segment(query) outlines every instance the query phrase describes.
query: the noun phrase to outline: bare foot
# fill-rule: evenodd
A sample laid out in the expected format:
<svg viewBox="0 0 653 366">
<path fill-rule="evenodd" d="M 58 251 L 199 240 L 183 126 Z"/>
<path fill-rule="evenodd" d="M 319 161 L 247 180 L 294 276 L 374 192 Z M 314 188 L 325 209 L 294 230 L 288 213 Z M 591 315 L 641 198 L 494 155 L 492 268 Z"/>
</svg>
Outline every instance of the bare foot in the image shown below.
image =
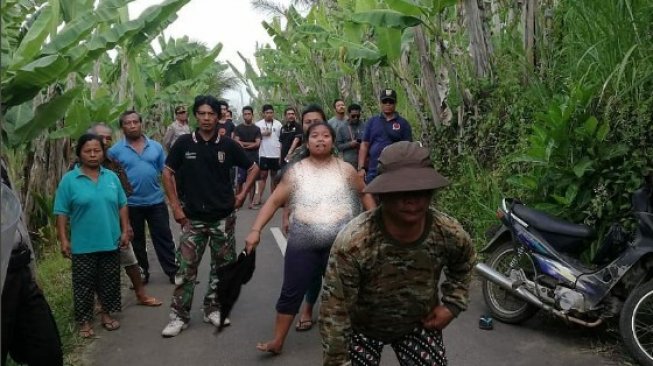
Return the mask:
<svg viewBox="0 0 653 366">
<path fill-rule="evenodd" d="M 273 341 L 269 341 L 271 342 L 263 343 L 258 343 L 256 346 L 257 349 L 262 352 L 268 352 L 273 354 L 274 355 L 278 355 L 281 353 L 282 349 L 282 345 L 279 345 Z"/>
<path fill-rule="evenodd" d="M 91 322 L 85 322 L 79 325 L 79 333 L 80 337 L 85 338 L 91 338 L 95 337 L 95 334 L 90 323 Z"/>
</svg>

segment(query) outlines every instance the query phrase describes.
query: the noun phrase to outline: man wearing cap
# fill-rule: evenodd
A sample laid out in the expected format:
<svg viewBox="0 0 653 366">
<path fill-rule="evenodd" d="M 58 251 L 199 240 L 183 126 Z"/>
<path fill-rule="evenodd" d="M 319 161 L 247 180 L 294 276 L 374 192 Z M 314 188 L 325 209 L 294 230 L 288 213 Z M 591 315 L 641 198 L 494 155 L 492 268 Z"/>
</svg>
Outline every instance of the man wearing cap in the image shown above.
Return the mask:
<svg viewBox="0 0 653 366">
<path fill-rule="evenodd" d="M 382 113 L 371 118 L 367 123 L 360 147 L 358 157 L 358 171 L 360 176 L 364 178 L 366 183 L 370 182 L 377 176 L 377 163 L 380 155 L 384 148 L 398 141 L 412 141 L 412 131 L 409 123 L 396 112 L 396 105 L 397 95 L 395 90 L 389 89 L 384 89 L 380 95 L 380 101 Z"/>
<path fill-rule="evenodd" d="M 434 169 L 429 158 L 429 151 L 418 143 L 398 142 L 386 148 L 379 157 L 378 176 L 365 188 L 365 192 L 378 195 L 381 204 L 377 209 L 363 213 L 353 220 L 339 233 L 332 247 L 325 276 L 320 314 L 320 329 L 323 341 L 323 365 L 379 365 L 383 345 L 391 345 L 401 365 L 447 365 L 441 331 L 461 312 L 466 309 L 469 299 L 468 290 L 475 258 L 475 251 L 469 236 L 456 220 L 429 206 L 436 190 L 447 185 L 448 181 Z M 438 287 L 442 272 L 446 277 Z"/>
<path fill-rule="evenodd" d="M 175 108 L 175 121 L 170 125 L 169 125 L 163 138 L 162 143 L 166 150 L 169 151 L 176 140 L 182 135 L 190 133 L 190 129 L 188 123 L 188 118 L 187 109 L 185 105 L 180 105 Z"/>
</svg>

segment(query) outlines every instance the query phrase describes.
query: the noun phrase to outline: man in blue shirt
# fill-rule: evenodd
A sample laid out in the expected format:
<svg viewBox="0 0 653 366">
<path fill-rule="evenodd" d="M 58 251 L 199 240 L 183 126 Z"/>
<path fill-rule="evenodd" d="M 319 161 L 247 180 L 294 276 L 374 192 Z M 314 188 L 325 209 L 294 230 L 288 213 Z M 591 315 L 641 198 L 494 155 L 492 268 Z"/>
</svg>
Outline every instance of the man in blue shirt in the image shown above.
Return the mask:
<svg viewBox="0 0 653 366">
<path fill-rule="evenodd" d="M 172 284 L 177 270 L 174 252 L 174 244 L 169 224 L 169 216 L 163 192 L 160 186 L 159 179 L 164 167 L 165 155 L 162 147 L 159 143 L 144 136 L 142 132 L 142 120 L 140 115 L 131 109 L 122 113 L 119 119 L 119 123 L 125 137 L 108 150 L 108 157 L 117 162 L 125 169 L 129 182 L 133 188 L 133 193 L 128 198 L 129 216 L 134 235 L 132 245 L 139 264 L 143 270 L 145 283 L 149 282 L 149 263 L 146 250 L 145 222 L 147 222 L 153 245 L 160 264 L 164 272 Z"/>
<path fill-rule="evenodd" d="M 410 124 L 396 112 L 396 102 L 397 96 L 396 91 L 389 89 L 383 89 L 380 95 L 380 101 L 382 113 L 373 117 L 368 120 L 359 150 L 358 161 L 358 171 L 360 176 L 364 178 L 366 183 L 370 183 L 377 175 L 377 171 L 378 159 L 384 148 L 398 141 L 412 141 L 412 132 Z"/>
</svg>

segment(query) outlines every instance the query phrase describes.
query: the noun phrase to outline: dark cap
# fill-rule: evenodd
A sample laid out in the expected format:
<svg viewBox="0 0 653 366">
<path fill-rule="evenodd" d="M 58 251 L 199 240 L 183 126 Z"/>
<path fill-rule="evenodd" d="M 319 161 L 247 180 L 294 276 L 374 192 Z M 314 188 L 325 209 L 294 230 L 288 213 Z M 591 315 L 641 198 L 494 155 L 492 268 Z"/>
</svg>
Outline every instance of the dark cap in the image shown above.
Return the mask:
<svg viewBox="0 0 653 366">
<path fill-rule="evenodd" d="M 175 108 L 175 114 L 180 113 L 187 112 L 187 109 L 185 105 L 180 105 L 176 107 Z"/>
<path fill-rule="evenodd" d="M 380 101 L 387 100 L 385 99 L 390 99 L 395 102 L 396 102 L 397 98 L 397 95 L 395 90 L 389 89 L 385 89 L 381 91 L 380 96 Z"/>
<path fill-rule="evenodd" d="M 436 171 L 431 162 L 429 149 L 424 147 L 418 142 L 400 141 L 386 147 L 381 153 L 378 162 L 378 175 L 365 187 L 364 192 L 378 194 L 383 193 L 416 191 L 437 189 L 448 185 L 449 181 L 443 176 Z"/>
</svg>

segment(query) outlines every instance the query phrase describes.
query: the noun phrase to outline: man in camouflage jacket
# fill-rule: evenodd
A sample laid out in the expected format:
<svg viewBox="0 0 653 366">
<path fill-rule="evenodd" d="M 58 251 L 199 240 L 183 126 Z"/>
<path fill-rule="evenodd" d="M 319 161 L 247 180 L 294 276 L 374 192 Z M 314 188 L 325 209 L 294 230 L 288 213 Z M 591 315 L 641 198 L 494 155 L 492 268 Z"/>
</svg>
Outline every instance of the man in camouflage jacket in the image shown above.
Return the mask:
<svg viewBox="0 0 653 366">
<path fill-rule="evenodd" d="M 435 190 L 448 184 L 447 180 L 432 167 L 428 150 L 413 142 L 398 142 L 386 148 L 379 158 L 379 176 L 366 187 L 365 192 L 378 194 L 381 204 L 376 210 L 359 215 L 340 232 L 332 248 L 325 278 L 320 315 L 320 328 L 323 341 L 324 365 L 379 365 L 383 345 L 391 345 L 401 365 L 447 365 L 441 331 L 469 304 L 468 288 L 476 256 L 469 236 L 455 219 L 429 207 Z M 438 285 L 442 271 L 446 277 L 440 286 L 442 297 Z"/>
</svg>

